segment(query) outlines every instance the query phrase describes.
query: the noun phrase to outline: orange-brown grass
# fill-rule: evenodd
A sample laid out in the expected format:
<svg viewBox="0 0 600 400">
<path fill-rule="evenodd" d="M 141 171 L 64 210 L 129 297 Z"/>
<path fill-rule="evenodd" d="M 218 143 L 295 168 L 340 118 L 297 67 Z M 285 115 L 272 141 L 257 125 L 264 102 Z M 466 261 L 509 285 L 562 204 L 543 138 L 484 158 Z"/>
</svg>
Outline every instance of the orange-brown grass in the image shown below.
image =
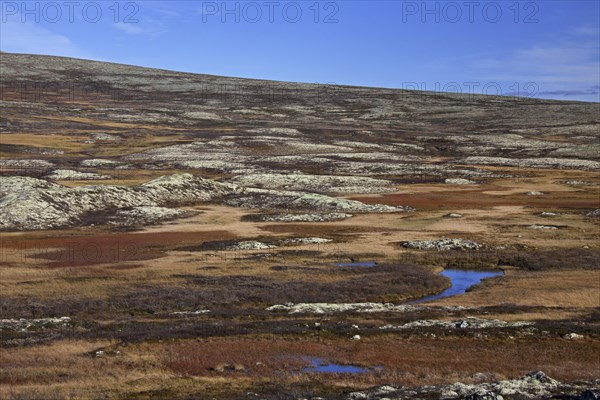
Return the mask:
<svg viewBox="0 0 600 400">
<path fill-rule="evenodd" d="M 530 371 L 540 369 L 559 380 L 594 379 L 600 372 L 600 359 L 596 356 L 600 351 L 600 340 L 585 340 L 576 342 L 559 339 L 515 340 L 478 340 L 465 338 L 433 339 L 429 338 L 401 339 L 389 336 L 369 338 L 356 342 L 350 340 L 261 338 L 257 339 L 241 338 L 198 341 L 182 341 L 165 346 L 162 358 L 164 365 L 175 373 L 188 376 L 263 376 L 290 375 L 309 365 L 311 357 L 318 357 L 330 362 L 359 365 L 366 367 L 383 366 L 383 371 L 368 378 L 374 383 L 392 382 L 405 385 L 439 384 L 471 379 L 472 375 L 478 372 L 490 373 L 499 378 L 518 377 Z M 227 364 L 243 367 L 245 371 L 224 373 L 214 369 Z"/>
<path fill-rule="evenodd" d="M 192 232 L 127 233 L 123 233 L 53 238 L 42 238 L 22 239 L 14 237 L 3 241 L 2 250 L 8 253 L 15 253 L 15 251 L 33 251 L 39 253 L 36 257 L 49 267 L 66 267 L 101 264 L 120 263 L 127 261 L 135 261 L 155 259 L 163 256 L 167 251 L 183 244 L 194 244 L 210 240 L 226 240 L 236 238 L 233 234 L 224 230 L 218 231 Z"/>
<path fill-rule="evenodd" d="M 589 339 L 574 341 L 559 339 L 481 340 L 465 338 L 436 339 L 430 338 L 400 339 L 393 336 L 367 337 L 358 342 L 347 339 L 305 338 L 277 338 L 265 337 L 234 337 L 198 341 L 182 340 L 167 343 L 151 342 L 123 346 L 108 342 L 63 341 L 29 347 L 4 349 L 0 354 L 0 398 L 88 398 L 133 396 L 139 398 L 154 390 L 168 398 L 195 393 L 216 393 L 223 397 L 271 383 L 283 390 L 295 383 L 308 381 L 324 386 L 345 386 L 363 388 L 377 384 L 398 384 L 410 386 L 473 381 L 473 374 L 483 372 L 492 380 L 518 377 L 530 371 L 540 369 L 555 378 L 564 381 L 596 378 L 600 373 L 600 341 Z M 308 357 L 320 357 L 325 361 L 365 366 L 382 366 L 383 370 L 369 374 L 351 375 L 297 373 L 310 364 Z M 93 355 L 99 348 L 106 352 L 101 358 Z M 238 371 L 227 371 L 227 365 L 237 366 Z"/>
<path fill-rule="evenodd" d="M 61 341 L 46 345 L 39 345 L 32 347 L 3 349 L 0 353 L 0 398 L 5 399 L 15 398 L 22 399 L 97 398 L 108 396 L 112 397 L 117 393 L 129 390 L 156 388 L 157 382 L 169 380 L 170 375 L 152 367 L 153 357 L 94 357 L 95 350 L 111 345 L 109 341 Z"/>
<path fill-rule="evenodd" d="M 395 206 L 407 205 L 422 210 L 428 210 L 460 208 L 486 208 L 498 206 L 518 206 L 577 209 L 587 209 L 600 207 L 600 201 L 597 194 L 563 193 L 549 194 L 545 196 L 528 196 L 523 193 L 502 196 L 483 193 L 490 188 L 482 188 L 480 189 L 468 189 L 439 191 L 424 193 L 406 193 L 386 194 L 375 197 L 371 196 L 352 197 L 352 199 L 371 204 L 383 204 Z"/>
</svg>

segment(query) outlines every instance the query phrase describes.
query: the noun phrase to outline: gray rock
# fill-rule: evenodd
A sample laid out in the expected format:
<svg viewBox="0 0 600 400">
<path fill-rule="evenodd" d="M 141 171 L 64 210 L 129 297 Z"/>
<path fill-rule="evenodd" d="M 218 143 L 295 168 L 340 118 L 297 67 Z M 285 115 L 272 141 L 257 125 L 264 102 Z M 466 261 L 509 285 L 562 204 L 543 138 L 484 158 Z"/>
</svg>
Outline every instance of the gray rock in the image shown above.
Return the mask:
<svg viewBox="0 0 600 400">
<path fill-rule="evenodd" d="M 532 226 L 531 224 L 528 228 L 536 230 L 556 230 L 559 228 L 555 226 L 546 225 L 534 224 Z"/>
<path fill-rule="evenodd" d="M 55 328 L 60 327 L 65 327 L 71 325 L 71 317 L 60 317 L 58 318 L 23 319 L 0 319 L 0 331 L 23 331 L 23 332 L 31 330 Z"/>
<path fill-rule="evenodd" d="M 257 241 L 242 241 L 230 246 L 225 249 L 230 250 L 258 250 L 273 249 L 278 246 Z"/>
<path fill-rule="evenodd" d="M 450 213 L 443 216 L 446 218 L 451 218 L 455 219 L 459 218 L 463 218 L 463 215 L 458 213 Z"/>
<path fill-rule="evenodd" d="M 324 213 L 320 214 L 284 214 L 262 215 L 260 218 L 261 221 L 268 222 L 324 222 L 337 221 L 350 218 L 354 215 L 351 214 L 343 213 Z"/>
<path fill-rule="evenodd" d="M 445 179 L 444 183 L 448 184 L 459 185 L 470 185 L 478 183 L 476 182 L 471 180 L 460 178 L 449 178 Z"/>
<path fill-rule="evenodd" d="M 591 211 L 587 213 L 586 212 L 586 216 L 591 217 L 600 217 L 600 209 L 596 209 L 596 210 Z"/>
<path fill-rule="evenodd" d="M 408 248 L 424 250 L 435 250 L 439 251 L 448 250 L 475 250 L 481 248 L 482 245 L 474 241 L 465 239 L 455 238 L 441 238 L 443 239 L 431 240 L 408 241 L 401 244 L 403 247 Z"/>
<path fill-rule="evenodd" d="M 308 193 L 272 191 L 250 188 L 241 188 L 235 185 L 221 183 L 187 174 L 178 174 L 161 177 L 136 187 L 104 185 L 71 188 L 58 185 L 42 180 L 24 177 L 3 177 L 0 186 L 4 196 L 0 200 L 0 230 L 26 230 L 49 229 L 77 225 L 84 216 L 113 209 L 139 209 L 125 214 L 125 218 L 154 214 L 161 217 L 168 212 L 154 207 L 163 207 L 167 205 L 198 203 L 211 201 L 241 207 L 268 208 L 291 208 L 317 210 L 340 210 L 358 212 L 390 212 L 407 211 L 407 208 L 365 204 L 361 202 Z"/>
<path fill-rule="evenodd" d="M 76 180 L 104 180 L 111 179 L 111 176 L 93 173 L 85 172 L 81 172 L 74 170 L 58 169 L 53 171 L 44 178 L 55 181 Z"/>
</svg>

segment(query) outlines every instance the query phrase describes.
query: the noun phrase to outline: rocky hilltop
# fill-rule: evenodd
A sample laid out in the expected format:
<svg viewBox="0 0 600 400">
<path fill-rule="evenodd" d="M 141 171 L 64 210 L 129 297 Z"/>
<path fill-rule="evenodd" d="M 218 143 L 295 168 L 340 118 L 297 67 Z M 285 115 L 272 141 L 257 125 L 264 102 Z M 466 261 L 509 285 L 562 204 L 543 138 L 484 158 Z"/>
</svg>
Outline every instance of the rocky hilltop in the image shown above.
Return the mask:
<svg viewBox="0 0 600 400">
<path fill-rule="evenodd" d="M 99 224 L 120 216 L 128 224 L 156 222 L 185 215 L 171 207 L 211 201 L 241 207 L 338 212 L 382 212 L 405 211 L 410 208 L 361 204 L 338 196 L 356 193 L 387 193 L 397 191 L 404 182 L 436 182 L 450 184 L 478 184 L 490 179 L 515 175 L 490 166 L 502 167 L 599 170 L 598 125 L 600 121 L 597 104 L 328 85 L 299 84 L 201 75 L 66 58 L 3 53 L 0 60 L 2 113 L 0 124 L 2 135 L 0 169 L 2 176 L 0 226 L 2 230 L 46 229 L 80 224 L 92 220 Z M 155 180 L 135 186 L 122 186 L 119 182 L 136 177 L 142 171 L 154 171 Z M 60 184 L 68 182 L 89 182 L 87 186 Z"/>
</svg>

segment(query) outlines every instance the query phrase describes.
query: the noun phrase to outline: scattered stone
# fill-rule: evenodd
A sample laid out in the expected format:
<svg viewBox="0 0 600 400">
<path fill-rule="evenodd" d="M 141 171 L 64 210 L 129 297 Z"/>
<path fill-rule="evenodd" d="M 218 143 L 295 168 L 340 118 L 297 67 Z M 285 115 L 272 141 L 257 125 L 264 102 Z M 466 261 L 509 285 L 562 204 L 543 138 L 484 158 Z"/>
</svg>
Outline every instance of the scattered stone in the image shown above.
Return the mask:
<svg viewBox="0 0 600 400">
<path fill-rule="evenodd" d="M 579 340 L 584 338 L 584 336 L 576 333 L 570 333 L 563 336 L 565 339 L 572 340 Z"/>
<path fill-rule="evenodd" d="M 323 244 L 332 242 L 332 240 L 330 239 L 321 238 L 317 237 L 310 237 L 308 238 L 302 238 L 286 239 L 279 242 L 280 245 L 300 245 L 319 244 Z"/>
<path fill-rule="evenodd" d="M 454 219 L 459 218 L 463 218 L 463 215 L 458 213 L 450 213 L 443 216 L 446 218 L 452 218 Z"/>
<path fill-rule="evenodd" d="M 352 336 L 351 340 L 357 341 L 361 340 L 361 336 L 357 334 L 357 335 Z"/>
<path fill-rule="evenodd" d="M 384 330 L 395 330 L 414 329 L 428 327 L 432 327 L 448 329 L 475 329 L 498 328 L 533 326 L 534 322 L 518 321 L 507 322 L 495 319 L 485 319 L 473 317 L 470 317 L 464 320 L 419 320 L 397 326 L 387 325 L 378 328 Z"/>
<path fill-rule="evenodd" d="M 600 217 L 600 209 L 596 209 L 596 210 L 591 211 L 587 213 L 586 212 L 586 216 L 591 217 Z"/>
<path fill-rule="evenodd" d="M 112 142 L 121 141 L 122 139 L 121 137 L 114 135 L 103 133 L 93 133 L 90 139 L 85 140 L 84 143 L 89 144 L 94 144 L 98 142 Z"/>
<path fill-rule="evenodd" d="M 401 243 L 402 247 L 424 250 L 435 250 L 439 251 L 450 250 L 475 250 L 481 248 L 482 245 L 472 240 L 456 238 L 441 238 L 443 239 L 431 240 L 409 241 Z"/>
<path fill-rule="evenodd" d="M 541 212 L 539 215 L 539 216 L 544 217 L 556 217 L 561 215 L 560 213 L 552 212 Z"/>
<path fill-rule="evenodd" d="M 242 241 L 230 246 L 226 247 L 227 250 L 235 250 L 233 251 L 242 250 L 259 250 L 272 249 L 278 247 L 275 245 L 269 244 L 257 241 Z"/>
<path fill-rule="evenodd" d="M 20 331 L 24 332 L 32 330 L 46 329 L 70 326 L 71 324 L 71 317 L 60 317 L 58 318 L 25 319 L 0 319 L 0 331 L 6 330 L 9 331 Z"/>
<path fill-rule="evenodd" d="M 526 193 L 526 195 L 531 196 L 538 196 L 545 195 L 545 193 L 538 191 L 530 191 Z"/>
<path fill-rule="evenodd" d="M 567 185 L 574 186 L 600 186 L 600 183 L 588 181 L 570 180 L 567 181 L 561 182 Z"/>
<path fill-rule="evenodd" d="M 544 225 L 534 224 L 532 225 L 531 225 L 527 228 L 538 230 L 556 230 L 559 228 L 555 226 Z"/>
<path fill-rule="evenodd" d="M 460 178 L 446 178 L 444 182 L 445 184 L 462 185 L 467 185 L 476 184 L 477 182 L 471 180 Z"/>
<path fill-rule="evenodd" d="M 173 315 L 190 316 L 204 315 L 203 314 L 211 313 L 210 312 L 210 310 L 198 310 L 194 311 L 180 311 L 172 312 L 169 314 Z"/>
</svg>

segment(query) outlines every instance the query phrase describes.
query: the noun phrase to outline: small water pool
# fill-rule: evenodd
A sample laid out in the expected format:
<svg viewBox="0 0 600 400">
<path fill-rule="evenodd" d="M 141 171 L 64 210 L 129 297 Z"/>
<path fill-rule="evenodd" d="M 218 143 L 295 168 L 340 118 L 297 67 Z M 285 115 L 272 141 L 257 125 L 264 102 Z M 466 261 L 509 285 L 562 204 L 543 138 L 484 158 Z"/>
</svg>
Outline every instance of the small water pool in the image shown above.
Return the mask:
<svg viewBox="0 0 600 400">
<path fill-rule="evenodd" d="M 310 358 L 311 366 L 305 368 L 302 372 L 317 373 L 335 373 L 354 374 L 367 373 L 382 369 L 382 367 L 366 368 L 353 365 L 345 365 L 325 362 L 323 359 L 317 358 Z"/>
<path fill-rule="evenodd" d="M 340 267 L 374 267 L 378 265 L 378 263 L 374 261 L 366 261 L 362 262 L 358 261 L 354 261 L 354 262 L 343 263 L 339 263 L 335 264 L 335 266 Z"/>
<path fill-rule="evenodd" d="M 448 277 L 451 282 L 451 286 L 441 293 L 423 298 L 410 303 L 418 303 L 430 301 L 465 293 L 469 288 L 479 283 L 484 279 L 503 275 L 503 272 L 497 271 L 484 271 L 462 270 L 451 270 L 450 269 L 442 271 L 441 275 Z"/>
</svg>

